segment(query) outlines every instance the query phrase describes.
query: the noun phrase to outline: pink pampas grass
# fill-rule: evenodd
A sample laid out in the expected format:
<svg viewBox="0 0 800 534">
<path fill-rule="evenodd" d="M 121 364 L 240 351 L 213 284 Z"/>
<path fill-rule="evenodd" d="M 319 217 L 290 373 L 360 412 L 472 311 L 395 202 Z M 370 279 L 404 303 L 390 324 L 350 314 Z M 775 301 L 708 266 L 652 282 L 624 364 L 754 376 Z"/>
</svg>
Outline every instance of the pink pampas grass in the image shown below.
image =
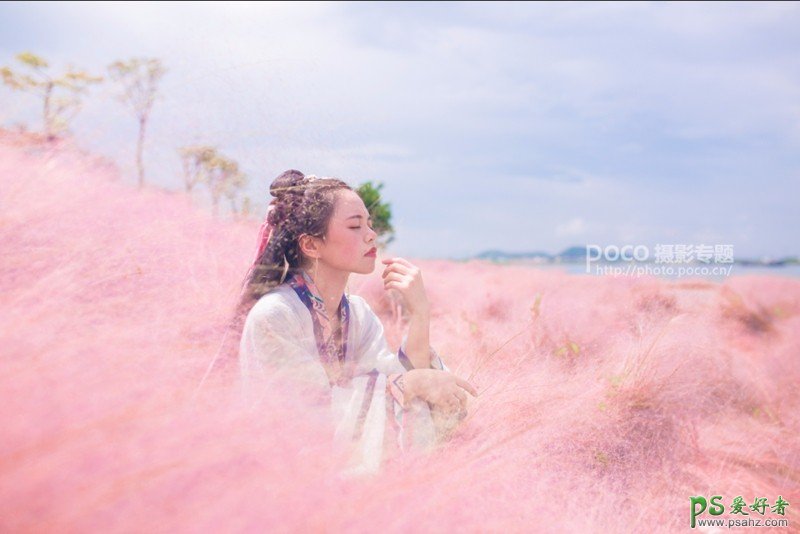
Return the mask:
<svg viewBox="0 0 800 534">
<path fill-rule="evenodd" d="M 237 394 L 236 365 L 222 340 L 250 258 L 258 223 L 217 220 L 174 195 L 150 187 L 138 192 L 122 183 L 112 166 L 68 146 L 41 147 L 7 134 L 0 139 L 0 308 L 2 449 L 0 453 L 0 528 L 4 531 L 319 531 L 388 531 L 669 532 L 689 527 L 689 496 L 720 494 L 726 507 L 735 496 L 788 500 L 787 517 L 796 529 L 800 504 L 800 425 L 797 386 L 800 375 L 800 281 L 772 276 L 734 277 L 720 284 L 698 280 L 592 277 L 478 262 L 419 261 L 433 307 L 431 342 L 458 376 L 469 378 L 480 389 L 465 421 L 432 454 L 392 458 L 376 478 L 347 479 L 337 476 L 346 459 L 331 447 L 326 419 L 290 385 L 275 384 L 256 411 L 243 404 Z M 350 290 L 367 298 L 377 311 L 389 309 L 376 274 L 351 279 Z M 395 348 L 402 334 L 386 315 L 387 335 Z"/>
</svg>

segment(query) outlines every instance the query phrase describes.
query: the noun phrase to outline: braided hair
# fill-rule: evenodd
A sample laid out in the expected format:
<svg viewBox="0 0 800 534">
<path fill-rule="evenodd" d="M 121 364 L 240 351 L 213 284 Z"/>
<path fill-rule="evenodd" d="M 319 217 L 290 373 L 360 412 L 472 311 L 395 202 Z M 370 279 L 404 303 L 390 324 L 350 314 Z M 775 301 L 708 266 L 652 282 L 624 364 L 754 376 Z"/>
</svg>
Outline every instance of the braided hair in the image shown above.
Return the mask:
<svg viewBox="0 0 800 534">
<path fill-rule="evenodd" d="M 346 183 L 338 178 L 307 176 L 297 170 L 292 169 L 284 172 L 273 181 L 269 189 L 272 199 L 266 221 L 272 228 L 272 233 L 266 246 L 258 257 L 245 278 L 241 297 L 237 306 L 234 321 L 239 335 L 247 314 L 258 299 L 306 267 L 309 260 L 301 252 L 299 238 L 304 234 L 324 239 L 334 211 L 337 191 L 343 189 L 354 190 Z"/>
</svg>

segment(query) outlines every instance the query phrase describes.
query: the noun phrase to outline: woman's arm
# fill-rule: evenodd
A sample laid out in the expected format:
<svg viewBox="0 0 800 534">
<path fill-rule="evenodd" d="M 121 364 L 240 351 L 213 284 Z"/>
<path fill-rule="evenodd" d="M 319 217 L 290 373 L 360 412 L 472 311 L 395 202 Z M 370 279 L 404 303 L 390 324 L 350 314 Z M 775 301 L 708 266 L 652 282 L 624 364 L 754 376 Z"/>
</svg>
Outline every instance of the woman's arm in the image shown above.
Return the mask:
<svg viewBox="0 0 800 534">
<path fill-rule="evenodd" d="M 424 360 L 426 364 L 423 368 L 431 368 L 447 370 L 437 353 L 430 345 L 424 345 L 425 349 L 420 349 L 422 342 L 428 343 L 428 323 L 427 316 L 421 316 L 417 320 L 412 319 L 408 334 L 404 336 L 398 351 L 394 352 L 389 349 L 385 336 L 383 324 L 366 301 L 361 296 L 351 295 L 352 302 L 358 302 L 361 330 L 357 358 L 361 361 L 369 360 L 369 364 L 361 363 L 365 371 L 372 365 L 384 374 L 401 373 L 417 368 L 406 351 L 411 349 L 416 353 L 414 357 L 419 364 L 422 359 L 418 356 L 421 350 L 427 352 Z"/>
<path fill-rule="evenodd" d="M 429 331 L 430 329 L 430 314 L 428 309 L 417 310 L 411 315 L 409 323 L 409 330 L 404 351 L 415 369 L 431 367 L 433 353 L 431 352 Z"/>
<path fill-rule="evenodd" d="M 389 349 L 384 333 L 384 328 L 380 320 L 363 298 L 355 295 L 351 295 L 352 302 L 358 302 L 361 319 L 360 341 L 358 355 L 363 371 L 373 367 L 387 376 L 387 390 L 397 404 L 398 408 L 404 410 L 409 408 L 415 399 L 431 396 L 428 390 L 444 378 L 434 377 L 433 383 L 425 371 L 431 372 L 450 371 L 434 349 L 428 345 L 427 365 L 422 368 L 415 368 L 413 363 L 405 351 L 414 341 L 419 342 L 419 337 L 414 340 L 410 339 L 416 334 L 413 330 L 404 338 L 398 351 L 394 352 Z M 417 328 L 428 324 L 417 324 Z"/>
<path fill-rule="evenodd" d="M 357 353 L 362 373 L 374 368 L 386 376 L 385 394 L 390 426 L 398 430 L 398 442 L 402 449 L 405 438 L 418 445 L 430 444 L 436 435 L 442 435 L 442 424 L 433 418 L 432 410 L 443 410 L 455 412 L 466 404 L 466 393 L 477 394 L 472 385 L 452 374 L 432 347 L 427 347 L 429 354 L 426 368 L 415 368 L 403 349 L 420 339 L 412 340 L 415 335 L 413 327 L 397 352 L 391 351 L 385 339 L 383 325 L 362 297 L 351 295 L 354 309 L 359 311 L 359 341 Z M 418 320 L 416 327 L 427 326 L 427 321 Z"/>
<path fill-rule="evenodd" d="M 382 274 L 385 290 L 397 291 L 401 296 L 404 306 L 410 313 L 409 333 L 406 340 L 401 344 L 400 359 L 406 369 L 415 369 L 442 368 L 443 364 L 430 346 L 430 307 L 425 290 L 420 269 L 404 258 L 396 257 L 381 260 L 386 266 Z"/>
</svg>

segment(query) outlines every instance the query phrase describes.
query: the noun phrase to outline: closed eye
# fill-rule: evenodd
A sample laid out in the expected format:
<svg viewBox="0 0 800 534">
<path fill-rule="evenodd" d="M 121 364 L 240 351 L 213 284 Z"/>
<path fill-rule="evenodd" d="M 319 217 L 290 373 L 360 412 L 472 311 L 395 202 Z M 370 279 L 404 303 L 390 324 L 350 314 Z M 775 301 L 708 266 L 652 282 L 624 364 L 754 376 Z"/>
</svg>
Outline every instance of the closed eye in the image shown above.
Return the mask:
<svg viewBox="0 0 800 534">
<path fill-rule="evenodd" d="M 367 217 L 366 219 L 369 226 L 372 230 L 374 222 L 372 217 Z M 364 219 L 363 215 L 357 214 L 359 215 L 354 215 L 348 218 L 349 219 Z M 361 228 L 360 226 L 358 227 L 349 227 L 352 229 L 357 229 Z"/>
</svg>

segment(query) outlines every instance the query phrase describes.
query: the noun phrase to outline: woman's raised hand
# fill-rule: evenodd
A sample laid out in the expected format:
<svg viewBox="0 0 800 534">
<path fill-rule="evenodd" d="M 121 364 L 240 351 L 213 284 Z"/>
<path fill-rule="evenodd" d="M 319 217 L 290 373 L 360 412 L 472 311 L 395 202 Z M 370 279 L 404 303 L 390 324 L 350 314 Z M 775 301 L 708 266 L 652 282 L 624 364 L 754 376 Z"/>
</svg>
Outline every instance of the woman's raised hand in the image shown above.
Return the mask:
<svg viewBox="0 0 800 534">
<path fill-rule="evenodd" d="M 386 266 L 382 274 L 385 290 L 395 289 L 400 293 L 406 307 L 410 313 L 425 313 L 429 311 L 429 304 L 427 299 L 420 269 L 405 259 L 400 257 L 382 259 L 382 261 Z"/>
<path fill-rule="evenodd" d="M 432 404 L 437 408 L 447 413 L 457 413 L 465 409 L 467 400 L 466 392 L 475 397 L 479 394 L 471 383 L 446 371 L 435 369 L 412 369 L 406 373 L 406 384 L 411 390 L 413 396 L 418 397 Z"/>
</svg>

